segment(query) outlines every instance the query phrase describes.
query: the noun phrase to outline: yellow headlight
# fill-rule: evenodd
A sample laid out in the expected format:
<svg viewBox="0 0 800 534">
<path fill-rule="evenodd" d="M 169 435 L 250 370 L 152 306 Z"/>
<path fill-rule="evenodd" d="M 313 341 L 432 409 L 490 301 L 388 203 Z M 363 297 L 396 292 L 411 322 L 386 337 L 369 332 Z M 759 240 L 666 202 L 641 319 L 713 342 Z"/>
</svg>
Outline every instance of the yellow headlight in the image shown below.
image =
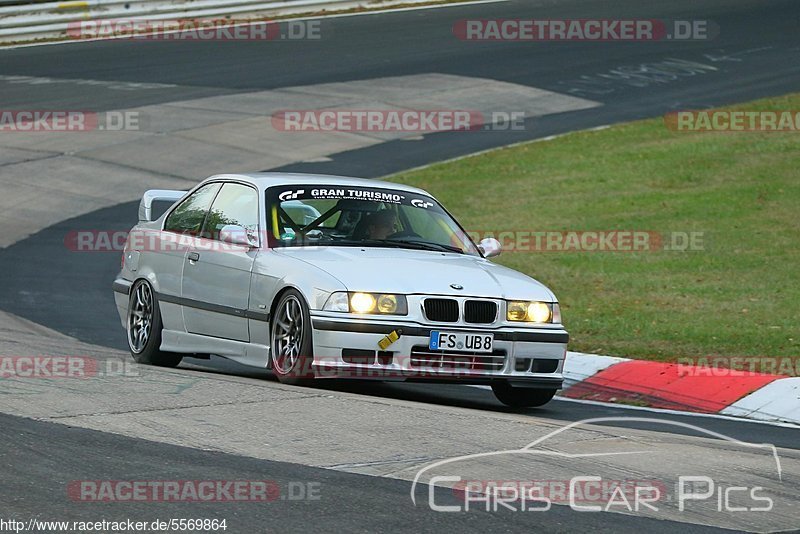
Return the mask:
<svg viewBox="0 0 800 534">
<path fill-rule="evenodd" d="M 387 313 L 392 314 L 396 312 L 398 308 L 398 304 L 396 296 L 392 295 L 380 295 L 377 300 L 377 308 L 380 313 Z"/>
<path fill-rule="evenodd" d="M 551 309 L 546 303 L 540 302 L 531 302 L 528 308 L 528 320 L 537 323 L 545 323 L 549 322 L 551 315 Z"/>
<path fill-rule="evenodd" d="M 353 293 L 350 298 L 350 306 L 352 310 L 357 313 L 368 313 L 374 311 L 376 304 L 376 300 L 374 296 L 368 293 Z"/>
<path fill-rule="evenodd" d="M 550 322 L 552 311 L 549 304 L 544 302 L 510 301 L 507 308 L 507 321 L 546 323 Z"/>
<path fill-rule="evenodd" d="M 507 318 L 510 321 L 525 321 L 527 317 L 529 302 L 519 302 L 515 301 L 508 303 Z"/>
</svg>

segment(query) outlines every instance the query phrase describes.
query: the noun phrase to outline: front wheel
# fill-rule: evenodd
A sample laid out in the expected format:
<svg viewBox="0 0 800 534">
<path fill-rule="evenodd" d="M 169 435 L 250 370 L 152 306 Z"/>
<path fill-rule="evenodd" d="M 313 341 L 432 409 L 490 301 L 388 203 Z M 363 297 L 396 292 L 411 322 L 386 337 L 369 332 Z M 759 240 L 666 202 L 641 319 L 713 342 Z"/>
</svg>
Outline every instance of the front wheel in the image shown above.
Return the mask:
<svg viewBox="0 0 800 534">
<path fill-rule="evenodd" d="M 160 350 L 162 327 L 159 305 L 154 292 L 148 281 L 140 280 L 133 285 L 128 308 L 127 333 L 129 348 L 134 360 L 138 363 L 169 367 L 176 367 L 182 360 L 182 355 L 173 353 L 164 352 Z"/>
<path fill-rule="evenodd" d="M 313 380 L 314 375 L 311 365 L 313 361 L 313 347 L 310 315 L 304 299 L 298 291 L 292 289 L 283 294 L 275 310 L 271 326 L 271 336 L 270 355 L 273 372 L 281 383 L 296 385 L 309 385 Z"/>
<path fill-rule="evenodd" d="M 502 403 L 510 407 L 515 408 L 538 407 L 547 404 L 554 396 L 557 390 L 555 389 L 541 389 L 511 386 L 507 381 L 493 382 L 491 386 L 497 399 Z"/>
</svg>

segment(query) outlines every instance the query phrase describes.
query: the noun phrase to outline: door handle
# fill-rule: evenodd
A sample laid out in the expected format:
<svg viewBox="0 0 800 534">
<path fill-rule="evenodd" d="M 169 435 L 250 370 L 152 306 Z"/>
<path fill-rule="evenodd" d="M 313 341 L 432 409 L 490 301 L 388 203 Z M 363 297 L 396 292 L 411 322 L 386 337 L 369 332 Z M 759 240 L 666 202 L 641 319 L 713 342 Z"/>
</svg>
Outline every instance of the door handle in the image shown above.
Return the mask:
<svg viewBox="0 0 800 534">
<path fill-rule="evenodd" d="M 187 257 L 189 261 L 193 263 L 199 260 L 201 258 L 200 257 L 199 253 L 195 252 L 190 252 Z"/>
</svg>

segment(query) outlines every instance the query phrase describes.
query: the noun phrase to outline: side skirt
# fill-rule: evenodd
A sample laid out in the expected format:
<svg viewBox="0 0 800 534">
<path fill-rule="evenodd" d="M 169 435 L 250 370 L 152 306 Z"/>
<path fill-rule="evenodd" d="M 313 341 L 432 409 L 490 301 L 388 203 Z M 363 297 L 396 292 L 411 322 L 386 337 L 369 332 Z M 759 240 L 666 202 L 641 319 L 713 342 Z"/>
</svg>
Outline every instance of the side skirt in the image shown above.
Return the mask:
<svg viewBox="0 0 800 534">
<path fill-rule="evenodd" d="M 211 337 L 165 329 L 162 333 L 161 351 L 189 354 L 209 354 L 218 355 L 235 361 L 244 365 L 262 368 L 267 368 L 270 360 L 269 355 L 269 347 L 264 345 Z"/>
</svg>

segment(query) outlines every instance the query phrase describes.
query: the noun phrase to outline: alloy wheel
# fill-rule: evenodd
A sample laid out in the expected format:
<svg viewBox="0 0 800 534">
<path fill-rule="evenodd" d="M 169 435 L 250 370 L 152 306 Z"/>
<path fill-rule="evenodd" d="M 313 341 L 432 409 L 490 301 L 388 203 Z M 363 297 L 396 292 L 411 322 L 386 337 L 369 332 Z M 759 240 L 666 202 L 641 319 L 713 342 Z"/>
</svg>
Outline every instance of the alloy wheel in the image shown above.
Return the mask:
<svg viewBox="0 0 800 534">
<path fill-rule="evenodd" d="M 140 283 L 136 288 L 131 302 L 128 321 L 128 339 L 129 345 L 132 351 L 137 354 L 142 352 L 145 348 L 152 334 L 153 316 L 153 293 L 148 283 Z"/>
<path fill-rule="evenodd" d="M 295 296 L 290 295 L 276 311 L 275 324 L 272 338 L 273 364 L 278 372 L 285 375 L 290 373 L 300 359 L 304 333 L 304 322 L 302 305 Z"/>
</svg>

